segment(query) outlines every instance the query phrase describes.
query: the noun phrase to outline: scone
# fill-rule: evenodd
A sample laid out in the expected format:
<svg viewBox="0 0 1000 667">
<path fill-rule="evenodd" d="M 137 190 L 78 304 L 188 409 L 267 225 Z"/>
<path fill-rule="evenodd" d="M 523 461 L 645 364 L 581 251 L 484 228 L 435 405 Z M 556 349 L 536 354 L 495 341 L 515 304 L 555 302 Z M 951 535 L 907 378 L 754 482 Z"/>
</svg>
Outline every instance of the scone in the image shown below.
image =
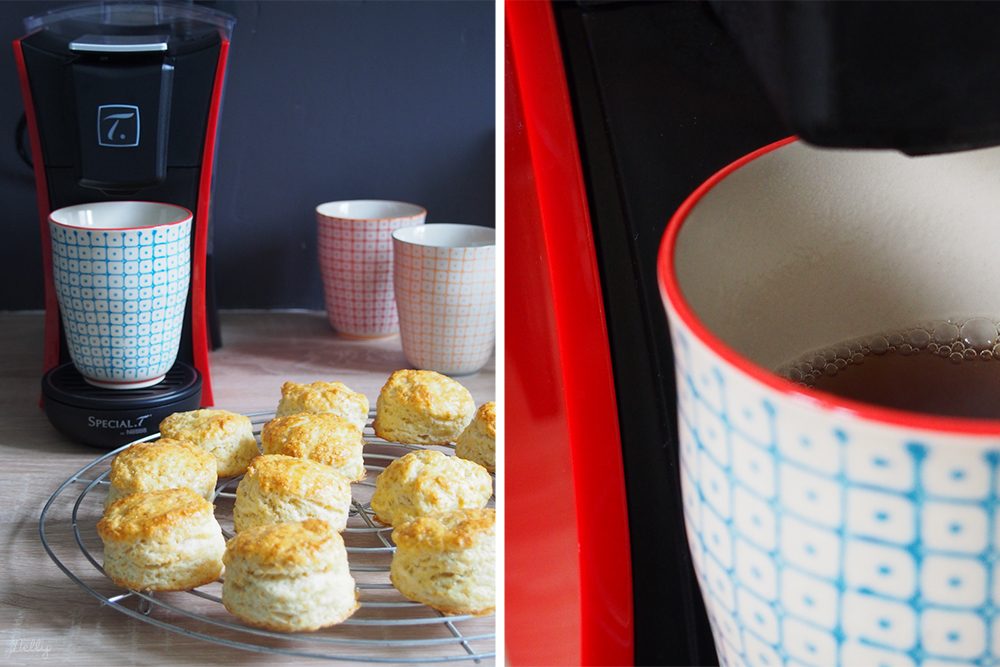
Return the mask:
<svg viewBox="0 0 1000 667">
<path fill-rule="evenodd" d="M 424 444 L 443 444 L 455 441 L 472 419 L 475 409 L 475 402 L 467 389 L 455 380 L 433 371 L 417 370 L 398 370 L 393 373 L 381 390 L 378 397 L 374 427 L 376 435 L 386 440 L 394 442 Z"/>
<path fill-rule="evenodd" d="M 359 430 L 363 430 L 367 422 L 369 410 L 369 401 L 365 395 L 354 391 L 342 383 L 317 381 L 309 384 L 300 384 L 293 382 L 285 382 L 281 388 L 281 398 L 276 410 L 276 416 L 285 416 L 298 413 L 333 414 L 340 416 L 356 426 Z"/>
<path fill-rule="evenodd" d="M 491 509 L 466 509 L 412 520 L 394 529 L 392 535 L 396 548 L 390 567 L 390 578 L 394 586 L 406 597 L 448 614 L 487 614 L 495 609 L 495 511 Z"/>
<path fill-rule="evenodd" d="M 192 411 L 172 414 L 163 420 L 159 427 L 162 436 L 188 441 L 206 450 L 215 457 L 217 464 L 218 477 L 230 477 L 243 474 L 250 462 L 259 452 L 252 430 L 252 424 L 249 417 L 223 410 L 201 409 Z"/>
<path fill-rule="evenodd" d="M 353 424 L 338 415 L 327 414 L 300 413 L 273 419 L 265 424 L 260 435 L 264 454 L 279 454 L 310 459 L 335 468 L 353 482 L 365 478 L 363 454 L 364 443 L 361 431 Z"/>
<path fill-rule="evenodd" d="M 172 591 L 188 590 L 214 581 L 222 574 L 225 543 L 220 526 L 213 513 L 213 504 L 189 488 L 174 488 L 161 490 L 135 493 L 123 497 L 111 504 L 97 525 L 97 531 L 104 544 L 104 571 L 116 584 L 135 590 Z"/>
<path fill-rule="evenodd" d="M 164 438 L 157 441 L 134 444 L 117 455 L 112 462 L 109 477 L 110 487 L 105 506 L 109 505 L 120 498 L 132 493 L 173 488 L 188 488 L 210 501 L 213 497 L 217 481 L 216 460 L 211 454 L 185 441 Z"/>
<path fill-rule="evenodd" d="M 371 499 L 371 507 L 380 523 L 396 526 L 416 517 L 459 509 L 477 509 L 485 506 L 492 494 L 492 479 L 487 471 L 479 464 L 431 450 L 419 450 L 407 454 L 391 462 L 376 479 L 374 492 Z"/>
<path fill-rule="evenodd" d="M 299 521 L 311 518 L 324 519 L 337 532 L 345 530 L 351 503 L 351 488 L 349 479 L 332 467 L 306 459 L 280 455 L 262 455 L 253 460 L 237 488 L 233 514 L 235 531 L 240 532 L 262 525 Z"/>
<path fill-rule="evenodd" d="M 495 403 L 491 401 L 480 406 L 471 422 L 457 439 L 455 451 L 457 456 L 478 463 L 483 466 L 490 472 L 495 472 Z"/>
<path fill-rule="evenodd" d="M 349 571 L 346 549 L 342 537 L 323 520 L 309 519 L 305 521 L 262 526 L 242 532 L 227 543 L 224 558 L 226 573 L 222 590 L 222 601 L 228 611 L 250 625 L 276 631 L 310 631 L 342 622 L 354 613 L 358 606 L 354 580 Z"/>
</svg>

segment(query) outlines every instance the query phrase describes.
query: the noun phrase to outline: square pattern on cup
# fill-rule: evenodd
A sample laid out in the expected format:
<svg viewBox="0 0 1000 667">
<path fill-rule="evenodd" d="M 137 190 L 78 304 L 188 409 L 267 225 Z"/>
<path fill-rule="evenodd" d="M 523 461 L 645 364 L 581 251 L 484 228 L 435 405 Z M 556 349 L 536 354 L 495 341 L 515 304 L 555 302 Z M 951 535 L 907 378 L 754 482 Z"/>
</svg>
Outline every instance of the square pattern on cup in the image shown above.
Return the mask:
<svg viewBox="0 0 1000 667">
<path fill-rule="evenodd" d="M 392 232 L 398 229 L 423 224 L 423 216 L 372 220 L 354 220 L 317 215 L 318 241 L 318 256 L 324 288 L 325 305 L 330 323 L 336 331 L 357 336 L 383 336 L 393 334 L 400 330 L 393 288 L 393 253 Z"/>
<path fill-rule="evenodd" d="M 695 563 L 720 654 L 729 665 L 882 665 L 896 667 L 923 664 L 986 665 L 1000 652 L 1000 495 L 1000 452 L 993 446 L 922 437 L 890 439 L 861 430 L 835 413 L 785 414 L 767 389 L 730 391 L 724 369 L 672 318 L 675 347 L 685 359 L 677 368 L 677 383 L 686 390 L 678 406 L 683 451 L 681 472 L 685 503 L 697 504 L 700 519 L 687 526 Z M 768 429 L 736 413 L 771 420 Z"/>
<path fill-rule="evenodd" d="M 394 245 L 394 289 L 404 355 L 415 367 L 434 370 L 448 374 L 465 374 L 477 371 L 486 363 L 492 353 L 495 339 L 495 246 L 447 247 L 424 246 L 396 241 Z"/>
<path fill-rule="evenodd" d="M 113 383 L 138 382 L 165 374 L 175 362 L 182 331 L 190 278 L 190 240 L 192 223 L 190 219 L 176 224 L 132 230 L 74 229 L 50 223 L 54 282 L 69 352 L 75 366 L 85 377 Z M 149 250 L 156 260 L 151 262 L 79 260 L 82 250 L 86 256 L 123 260 L 129 248 Z"/>
</svg>

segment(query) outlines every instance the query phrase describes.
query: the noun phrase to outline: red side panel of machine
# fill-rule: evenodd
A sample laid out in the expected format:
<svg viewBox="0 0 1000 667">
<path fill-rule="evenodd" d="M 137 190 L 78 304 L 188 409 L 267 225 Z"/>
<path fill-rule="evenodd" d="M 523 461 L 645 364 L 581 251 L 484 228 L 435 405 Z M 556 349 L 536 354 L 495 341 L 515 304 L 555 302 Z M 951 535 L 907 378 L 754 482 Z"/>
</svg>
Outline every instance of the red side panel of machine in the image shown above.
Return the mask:
<svg viewBox="0 0 1000 667">
<path fill-rule="evenodd" d="M 629 664 L 633 660 L 632 595 L 628 520 L 617 410 L 600 281 L 568 91 L 551 7 L 548 3 L 510 1 L 506 6 L 506 281 L 505 491 L 506 495 L 506 648 L 511 665 L 566 664 Z"/>
<path fill-rule="evenodd" d="M 213 182 L 214 159 L 217 142 L 216 137 L 224 87 L 224 81 L 230 41 L 223 39 L 221 44 L 206 129 L 200 178 L 196 215 L 196 228 L 191 278 L 193 287 L 191 295 L 193 362 L 202 377 L 202 406 L 214 406 L 214 400 L 210 369 L 206 297 L 207 281 L 206 270 L 208 230 L 210 222 L 210 200 Z"/>
<path fill-rule="evenodd" d="M 60 344 L 59 337 L 59 312 L 54 284 L 48 224 L 48 217 L 50 213 L 47 182 L 39 133 L 31 90 L 20 38 L 13 41 L 14 54 L 25 111 L 36 185 L 37 208 L 39 213 L 44 284 L 45 330 L 43 361 L 43 371 L 47 371 L 58 365 Z"/>
</svg>

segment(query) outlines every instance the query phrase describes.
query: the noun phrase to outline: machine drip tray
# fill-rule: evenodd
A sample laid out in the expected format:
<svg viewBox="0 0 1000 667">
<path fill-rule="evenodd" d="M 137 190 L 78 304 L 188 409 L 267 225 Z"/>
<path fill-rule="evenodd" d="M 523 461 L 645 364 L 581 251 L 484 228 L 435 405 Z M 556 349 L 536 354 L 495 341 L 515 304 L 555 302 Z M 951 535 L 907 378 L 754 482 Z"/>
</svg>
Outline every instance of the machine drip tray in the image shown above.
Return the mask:
<svg viewBox="0 0 1000 667">
<path fill-rule="evenodd" d="M 202 384 L 201 376 L 195 368 L 183 362 L 177 362 L 160 383 L 151 387 L 125 390 L 104 389 L 88 384 L 72 363 L 63 364 L 47 372 L 42 379 L 43 408 L 49 420 L 57 430 L 77 442 L 102 449 L 115 449 L 125 444 L 157 432 L 160 421 L 171 413 L 197 409 L 200 405 Z"/>
</svg>

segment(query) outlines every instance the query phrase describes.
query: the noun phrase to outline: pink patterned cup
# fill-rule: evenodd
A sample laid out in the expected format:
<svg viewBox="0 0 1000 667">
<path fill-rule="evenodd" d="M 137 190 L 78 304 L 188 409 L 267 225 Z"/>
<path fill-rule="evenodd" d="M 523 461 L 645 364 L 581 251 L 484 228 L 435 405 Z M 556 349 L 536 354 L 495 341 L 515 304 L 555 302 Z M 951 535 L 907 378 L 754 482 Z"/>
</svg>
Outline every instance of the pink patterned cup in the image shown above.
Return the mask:
<svg viewBox="0 0 1000 667">
<path fill-rule="evenodd" d="M 375 200 L 352 200 L 323 203 L 316 208 L 319 262 L 324 285 L 325 302 L 330 324 L 337 332 L 348 337 L 371 338 L 393 335 L 400 330 L 393 290 L 393 250 L 391 234 L 396 230 L 423 224 L 427 211 L 420 206 L 402 202 Z"/>
<path fill-rule="evenodd" d="M 495 230 L 491 228 L 454 224 L 434 224 L 397 230 L 392 234 L 394 247 L 394 281 L 404 355 L 415 368 L 432 370 L 451 375 L 462 375 L 476 372 L 486 364 L 493 350 L 495 331 Z"/>
</svg>

